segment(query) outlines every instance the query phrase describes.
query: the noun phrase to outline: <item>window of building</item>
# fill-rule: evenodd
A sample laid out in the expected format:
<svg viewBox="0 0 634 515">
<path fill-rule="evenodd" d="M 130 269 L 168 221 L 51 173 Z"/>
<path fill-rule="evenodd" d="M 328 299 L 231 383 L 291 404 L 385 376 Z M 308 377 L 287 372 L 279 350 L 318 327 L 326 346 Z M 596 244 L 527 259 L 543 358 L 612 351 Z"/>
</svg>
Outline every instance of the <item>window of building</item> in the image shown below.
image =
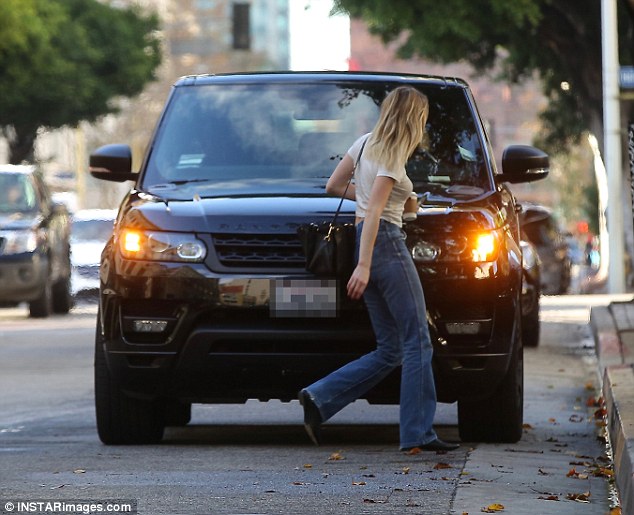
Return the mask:
<svg viewBox="0 0 634 515">
<path fill-rule="evenodd" d="M 233 48 L 239 50 L 249 50 L 251 45 L 250 28 L 250 4 L 246 3 L 236 2 L 233 5 Z"/>
</svg>

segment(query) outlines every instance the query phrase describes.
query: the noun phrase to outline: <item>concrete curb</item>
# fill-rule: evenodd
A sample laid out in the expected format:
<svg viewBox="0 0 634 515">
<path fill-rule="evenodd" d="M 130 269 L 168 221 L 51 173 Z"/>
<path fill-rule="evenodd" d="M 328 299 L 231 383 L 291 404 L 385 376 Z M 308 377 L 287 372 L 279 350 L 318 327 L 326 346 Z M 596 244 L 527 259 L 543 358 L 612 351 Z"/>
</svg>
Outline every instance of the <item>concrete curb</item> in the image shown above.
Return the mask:
<svg viewBox="0 0 634 515">
<path fill-rule="evenodd" d="M 634 302 L 614 302 L 607 306 L 592 307 L 590 322 L 595 341 L 599 370 L 603 383 L 603 394 L 608 414 L 608 432 L 612 447 L 615 470 L 615 478 L 621 502 L 622 514 L 634 514 L 634 373 L 633 365 L 634 356 L 632 343 L 634 339 Z"/>
<path fill-rule="evenodd" d="M 608 414 L 608 427 L 614 460 L 617 486 L 621 500 L 622 514 L 634 514 L 634 480 L 633 467 L 634 445 L 634 387 L 634 370 L 628 365 L 607 367 L 604 374 L 603 389 L 604 397 Z"/>
</svg>

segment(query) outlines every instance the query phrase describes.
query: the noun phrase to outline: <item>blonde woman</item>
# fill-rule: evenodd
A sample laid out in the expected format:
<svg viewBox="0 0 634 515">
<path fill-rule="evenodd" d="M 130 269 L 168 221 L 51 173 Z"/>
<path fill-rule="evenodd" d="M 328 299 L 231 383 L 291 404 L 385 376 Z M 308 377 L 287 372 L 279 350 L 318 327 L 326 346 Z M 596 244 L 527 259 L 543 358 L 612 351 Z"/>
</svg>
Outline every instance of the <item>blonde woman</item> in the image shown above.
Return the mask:
<svg viewBox="0 0 634 515">
<path fill-rule="evenodd" d="M 416 269 L 405 243 L 405 234 L 401 227 L 404 205 L 414 188 L 404 169 L 407 159 L 422 142 L 429 109 L 428 98 L 413 87 L 403 86 L 395 89 L 387 95 L 382 104 L 379 119 L 372 132 L 359 138 L 352 146 L 333 172 L 326 186 L 327 193 L 339 196 L 343 193 L 357 157 L 361 155 L 355 174 L 355 183 L 349 187 L 346 197 L 356 201 L 357 244 L 358 262 L 347 285 L 348 296 L 354 299 L 364 298 L 377 340 L 377 348 L 300 391 L 299 399 L 304 409 L 304 423 L 308 434 L 315 444 L 320 444 L 320 425 L 376 385 L 398 366 L 402 364 L 400 403 L 400 450 L 419 449 L 437 451 L 455 450 L 459 445 L 440 440 L 433 429 L 436 401 L 432 364 L 432 347 L 427 323 L 424 295 Z"/>
</svg>

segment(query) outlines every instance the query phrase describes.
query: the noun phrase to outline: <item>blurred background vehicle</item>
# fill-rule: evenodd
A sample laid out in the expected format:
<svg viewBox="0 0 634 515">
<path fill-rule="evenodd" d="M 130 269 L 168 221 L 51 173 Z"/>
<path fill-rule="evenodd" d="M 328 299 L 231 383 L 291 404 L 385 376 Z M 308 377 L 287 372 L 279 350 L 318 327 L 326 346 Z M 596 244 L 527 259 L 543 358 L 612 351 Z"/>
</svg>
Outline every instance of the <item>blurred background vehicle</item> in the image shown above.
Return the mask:
<svg viewBox="0 0 634 515">
<path fill-rule="evenodd" d="M 53 313 L 68 313 L 72 303 L 70 292 L 70 249 L 69 244 L 70 222 L 66 206 L 53 200 L 40 172 L 36 167 L 29 165 L 8 165 L 0 165 L 0 307 L 28 302 L 30 317 L 46 317 Z"/>
<path fill-rule="evenodd" d="M 113 209 L 82 209 L 72 215 L 71 244 L 71 262 L 72 266 L 71 281 L 71 291 L 74 296 L 96 294 L 99 287 L 99 266 L 102 251 L 113 230 L 113 226 L 117 211 Z"/>
<path fill-rule="evenodd" d="M 539 256 L 541 263 L 541 279 L 542 293 L 548 295 L 567 294 L 571 283 L 571 272 L 572 266 L 568 243 L 566 239 L 550 209 L 540 205 L 530 204 L 523 204 L 520 220 L 523 238 L 533 244 Z"/>
<path fill-rule="evenodd" d="M 521 302 L 522 306 L 522 339 L 524 347 L 537 347 L 539 343 L 540 331 L 539 313 L 541 290 L 541 262 L 538 254 L 533 244 L 521 239 L 520 244 L 522 250 L 523 260 L 523 271 L 522 294 Z"/>
</svg>

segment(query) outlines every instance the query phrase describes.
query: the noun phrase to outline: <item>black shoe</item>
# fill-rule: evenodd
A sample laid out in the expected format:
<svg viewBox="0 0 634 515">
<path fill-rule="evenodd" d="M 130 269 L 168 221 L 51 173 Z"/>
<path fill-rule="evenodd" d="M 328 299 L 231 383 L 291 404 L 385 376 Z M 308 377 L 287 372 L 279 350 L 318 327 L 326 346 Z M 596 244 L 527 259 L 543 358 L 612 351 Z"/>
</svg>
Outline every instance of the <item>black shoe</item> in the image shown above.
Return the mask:
<svg viewBox="0 0 634 515">
<path fill-rule="evenodd" d="M 411 448 L 402 449 L 414 454 L 416 450 L 424 451 L 430 451 L 443 452 L 452 451 L 457 449 L 461 446 L 457 443 L 444 442 L 438 438 L 435 439 L 426 444 L 425 444 Z"/>
<path fill-rule="evenodd" d="M 322 417 L 317 407 L 307 391 L 305 390 L 301 390 L 298 395 L 299 402 L 304 407 L 304 424 L 306 432 L 315 445 L 320 445 Z"/>
</svg>

